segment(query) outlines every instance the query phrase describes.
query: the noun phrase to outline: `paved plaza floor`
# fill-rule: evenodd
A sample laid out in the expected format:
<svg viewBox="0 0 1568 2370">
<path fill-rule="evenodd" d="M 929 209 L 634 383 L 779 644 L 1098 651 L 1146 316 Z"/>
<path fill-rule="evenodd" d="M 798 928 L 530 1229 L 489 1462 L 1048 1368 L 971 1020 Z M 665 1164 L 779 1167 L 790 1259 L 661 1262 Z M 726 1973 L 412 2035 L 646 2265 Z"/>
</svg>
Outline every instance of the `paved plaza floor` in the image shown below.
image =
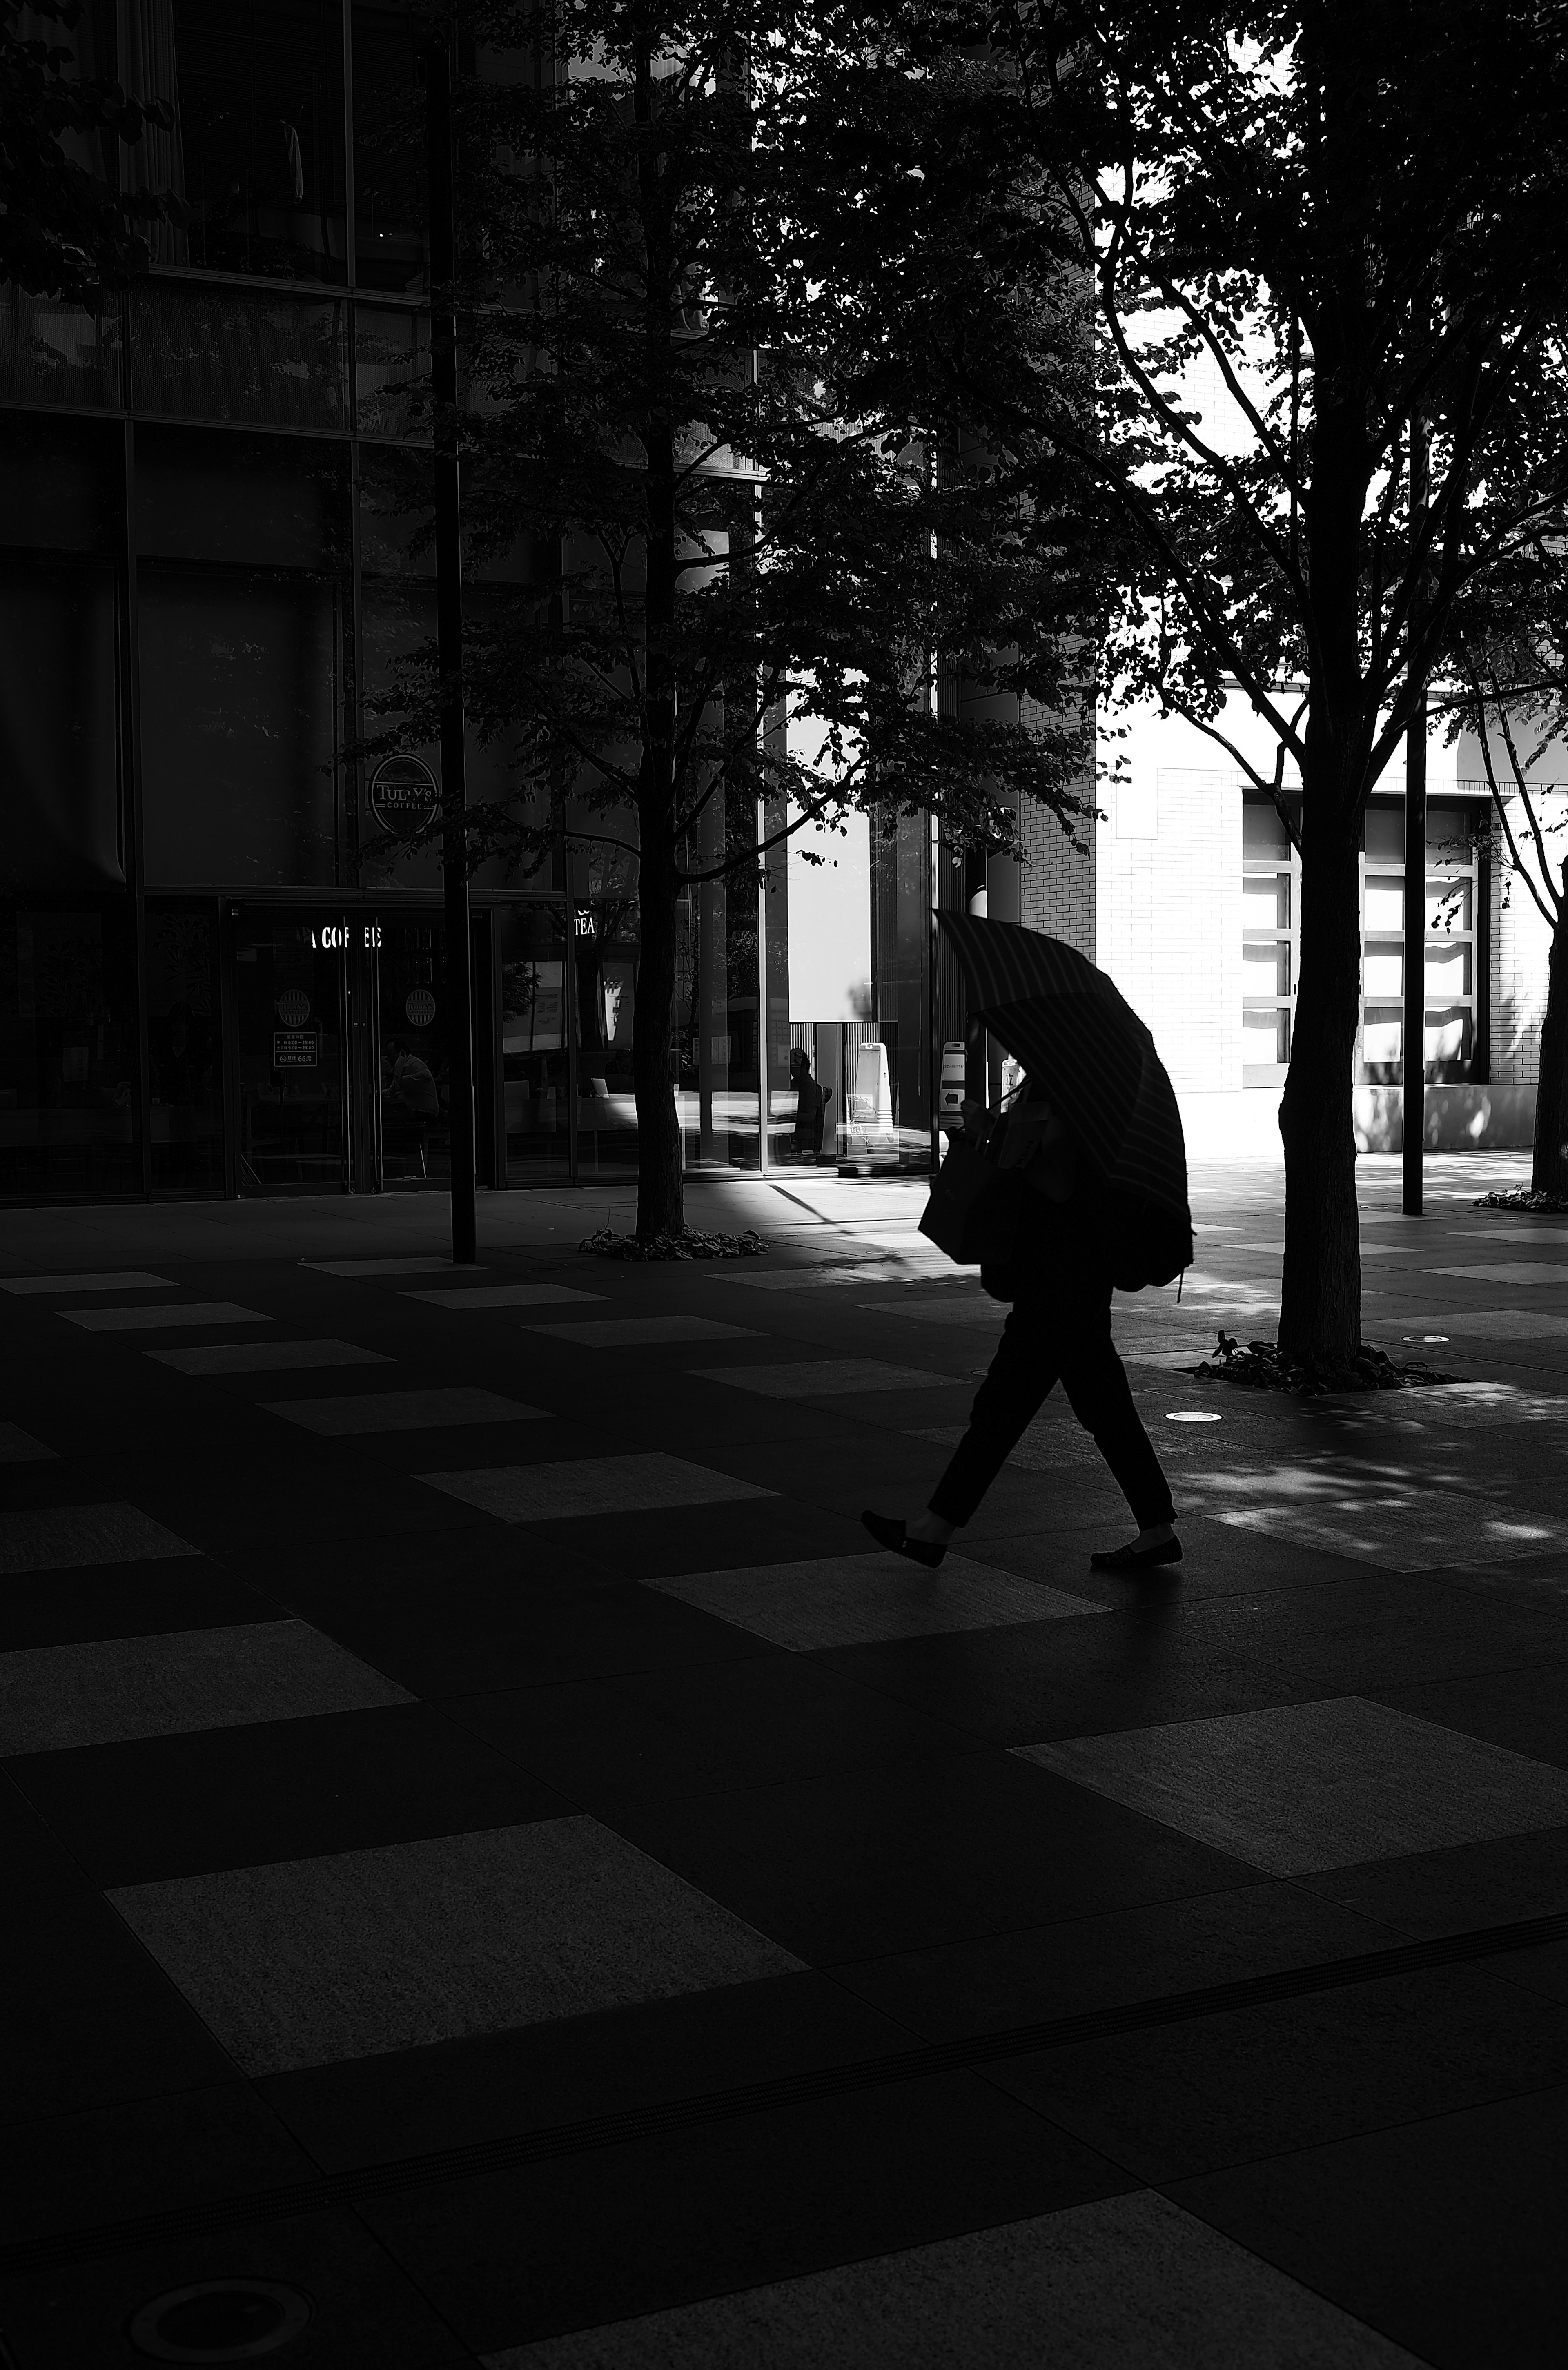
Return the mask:
<svg viewBox="0 0 1568 2370">
<path fill-rule="evenodd" d="M 298 2370 L 1560 2370 L 1568 2318 L 1568 1225 L 1475 1208 L 1523 1160 L 1435 1157 L 1424 1218 L 1401 1217 L 1397 1162 L 1361 1164 L 1366 1337 L 1458 1378 L 1435 1391 L 1304 1403 L 1197 1382 L 1183 1370 L 1226 1332 L 1273 1334 L 1284 1223 L 1277 1166 L 1206 1166 L 1193 1173 L 1198 1262 L 1183 1287 L 1117 1300 L 1116 1336 L 1177 1495 L 1185 1562 L 1140 1579 L 1090 1572 L 1090 1551 L 1128 1535 L 1115 1487 L 1055 1397 L 937 1574 L 872 1549 L 858 1513 L 922 1504 L 961 1429 L 1004 1313 L 917 1235 L 920 1187 L 801 1172 L 691 1193 L 692 1224 L 759 1226 L 773 1248 L 756 1260 L 640 1268 L 582 1256 L 576 1238 L 632 1207 L 626 1189 L 482 1197 L 478 1271 L 449 1267 L 440 1197 L 0 1212 L 0 1840 L 5 1897 L 0 2370 L 90 2370 L 146 2361 L 147 2330 L 221 2330 L 222 2302 L 136 2318 L 174 2293 L 250 2283 Z"/>
</svg>

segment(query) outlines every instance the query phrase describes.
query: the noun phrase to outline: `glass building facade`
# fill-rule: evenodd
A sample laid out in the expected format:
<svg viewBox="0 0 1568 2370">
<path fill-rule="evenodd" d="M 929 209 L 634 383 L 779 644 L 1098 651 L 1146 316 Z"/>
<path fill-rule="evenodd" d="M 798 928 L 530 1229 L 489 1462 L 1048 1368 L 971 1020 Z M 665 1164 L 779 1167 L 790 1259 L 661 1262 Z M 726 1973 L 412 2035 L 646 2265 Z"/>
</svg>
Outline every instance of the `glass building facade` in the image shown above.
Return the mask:
<svg viewBox="0 0 1568 2370">
<path fill-rule="evenodd" d="M 94 0 L 75 34 L 85 66 L 169 106 L 173 124 L 120 155 L 128 180 L 179 194 L 189 219 L 156 230 L 150 274 L 93 313 L 0 290 L 0 725 L 8 795 L 0 857 L 0 1199 L 377 1189 L 441 1183 L 448 1171 L 446 975 L 438 858 L 405 847 L 358 754 L 368 723 L 384 724 L 398 662 L 432 631 L 432 466 L 417 404 L 429 362 L 421 59 L 427 13 L 389 0 Z M 919 818 L 879 839 L 859 823 L 817 869 L 785 848 L 696 892 L 683 908 L 675 1036 L 683 1143 L 693 1172 L 834 1162 L 923 1168 L 928 1159 L 934 1044 L 943 1036 L 929 959 L 932 903 L 963 888 Z M 640 938 L 635 870 L 560 849 L 526 881 L 485 869 L 474 880 L 472 998 L 481 1183 L 589 1182 L 636 1168 L 630 1028 Z M 731 812 L 711 821 L 734 846 L 766 839 L 778 818 Z M 490 795 L 500 759 L 473 749 L 469 796 Z"/>
</svg>

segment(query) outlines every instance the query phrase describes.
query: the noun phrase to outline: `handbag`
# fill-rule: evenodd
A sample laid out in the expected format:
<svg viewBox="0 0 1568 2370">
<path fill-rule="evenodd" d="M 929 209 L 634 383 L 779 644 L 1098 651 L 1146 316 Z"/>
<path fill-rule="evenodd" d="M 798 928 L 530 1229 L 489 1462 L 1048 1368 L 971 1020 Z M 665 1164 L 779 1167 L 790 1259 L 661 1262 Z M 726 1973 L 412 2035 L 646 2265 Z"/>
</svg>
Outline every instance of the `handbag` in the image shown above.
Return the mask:
<svg viewBox="0 0 1568 2370">
<path fill-rule="evenodd" d="M 996 1135 L 983 1147 L 962 1136 L 952 1140 L 918 1224 L 920 1230 L 959 1265 L 980 1265 L 1006 1261 L 1012 1254 L 1026 1190 L 1020 1171 L 999 1169 L 996 1154 Z"/>
</svg>

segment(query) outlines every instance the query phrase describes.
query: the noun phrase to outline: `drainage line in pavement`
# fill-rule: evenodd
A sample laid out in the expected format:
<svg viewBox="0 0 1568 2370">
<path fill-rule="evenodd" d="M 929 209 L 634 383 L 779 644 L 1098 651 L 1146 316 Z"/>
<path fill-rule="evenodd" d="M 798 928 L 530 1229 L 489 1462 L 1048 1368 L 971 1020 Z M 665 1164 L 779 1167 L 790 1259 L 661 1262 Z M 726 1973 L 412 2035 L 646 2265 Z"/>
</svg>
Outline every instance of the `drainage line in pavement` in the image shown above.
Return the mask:
<svg viewBox="0 0 1568 2370">
<path fill-rule="evenodd" d="M 576 2154 L 654 2138 L 818 2100 L 1001 2063 L 1029 2054 L 1524 1950 L 1568 1939 L 1568 1913 L 1560 1913 L 973 2036 L 924 2044 L 885 2055 L 513 2135 L 0 2247 L 0 2279 L 41 2272 L 117 2254 L 357 2204 L 455 2180 L 497 2175 Z"/>
</svg>

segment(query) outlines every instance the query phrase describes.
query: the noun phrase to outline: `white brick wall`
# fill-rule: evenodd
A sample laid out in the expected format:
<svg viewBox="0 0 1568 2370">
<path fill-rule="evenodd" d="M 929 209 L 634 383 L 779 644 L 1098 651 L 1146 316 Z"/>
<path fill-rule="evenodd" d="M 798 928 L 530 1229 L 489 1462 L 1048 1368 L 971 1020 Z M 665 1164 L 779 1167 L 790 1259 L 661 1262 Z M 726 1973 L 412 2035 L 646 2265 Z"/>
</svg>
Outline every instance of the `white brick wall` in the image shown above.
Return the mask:
<svg viewBox="0 0 1568 2370">
<path fill-rule="evenodd" d="M 1491 1076 L 1493 1083 L 1535 1086 L 1539 1072 L 1540 1029 L 1545 1007 L 1551 933 L 1524 881 L 1510 878 L 1505 857 L 1493 863 L 1491 896 Z M 1518 801 L 1509 801 L 1509 821 L 1521 851 L 1528 845 L 1528 827 Z M 1563 844 L 1560 836 L 1548 841 L 1560 860 Z"/>
</svg>

